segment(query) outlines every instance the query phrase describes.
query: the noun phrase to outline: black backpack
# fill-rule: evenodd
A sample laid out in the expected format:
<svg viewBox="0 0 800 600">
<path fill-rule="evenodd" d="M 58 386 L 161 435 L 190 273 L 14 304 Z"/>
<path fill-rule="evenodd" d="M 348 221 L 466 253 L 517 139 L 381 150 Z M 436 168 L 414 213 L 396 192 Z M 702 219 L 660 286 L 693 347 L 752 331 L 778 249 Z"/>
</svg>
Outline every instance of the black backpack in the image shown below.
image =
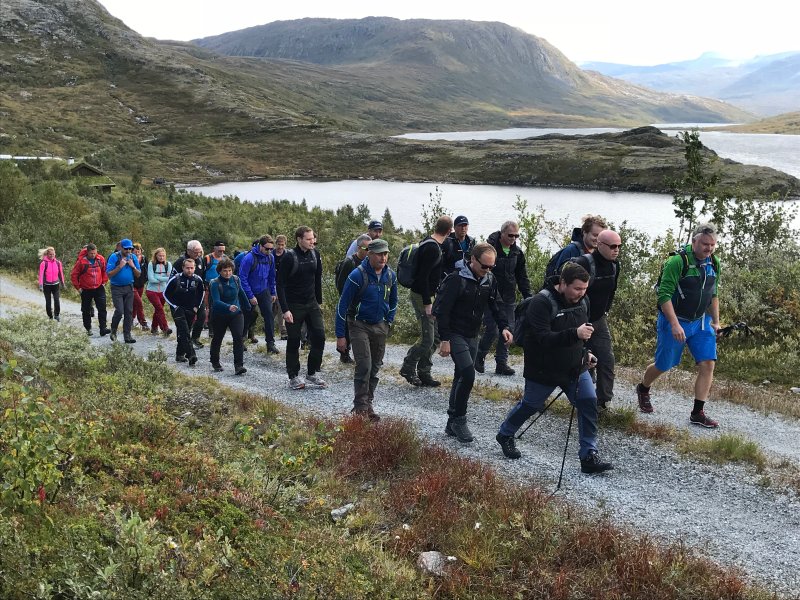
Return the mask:
<svg viewBox="0 0 800 600">
<path fill-rule="evenodd" d="M 570 244 L 560 249 L 553 254 L 547 264 L 545 271 L 545 285 L 549 279 L 560 274 L 560 269 L 558 266 L 558 262 L 561 255 L 570 245 L 575 245 L 581 252 L 583 255 L 583 243 L 579 241 L 572 241 Z"/>
<path fill-rule="evenodd" d="M 682 247 L 669 253 L 663 264 L 657 280 L 654 286 L 654 290 L 657 292 L 659 288 L 665 264 L 670 257 L 678 255 L 682 257 L 682 268 L 679 280 L 685 278 L 688 272 L 690 266 L 688 256 L 685 247 Z M 718 258 L 715 254 L 711 254 L 711 265 L 715 275 L 716 276 L 719 271 L 720 263 Z"/>
<path fill-rule="evenodd" d="M 439 246 L 435 239 L 429 237 L 420 242 L 409 244 L 402 249 L 399 256 L 396 273 L 398 283 L 407 288 L 411 288 L 414 284 L 418 268 L 418 250 L 425 243 L 432 242 Z M 442 259 L 441 247 L 439 249 L 439 256 L 437 261 L 435 261 L 433 267 L 437 266 Z"/>
<path fill-rule="evenodd" d="M 512 333 L 513 337 L 513 344 L 522 347 L 524 343 L 528 326 L 527 317 L 527 311 L 530 303 L 535 296 L 531 296 L 523 300 L 516 306 L 514 311 L 515 321 Z M 580 302 L 573 307 L 565 308 L 560 307 L 556 298 L 549 288 L 538 291 L 538 295 L 544 295 L 548 300 L 551 307 L 551 323 L 560 314 L 572 312 L 582 307 L 586 309 L 588 316 L 589 308 L 588 296 L 584 295 Z"/>
<path fill-rule="evenodd" d="M 354 268 L 358 268 L 355 266 L 353 266 L 353 261 L 351 261 L 351 257 L 346 257 L 338 262 L 335 267 L 335 281 L 338 292 L 341 296 L 344 286 L 346 279 L 342 279 L 341 286 L 340 283 L 340 279 L 343 269 L 348 265 Z"/>
</svg>

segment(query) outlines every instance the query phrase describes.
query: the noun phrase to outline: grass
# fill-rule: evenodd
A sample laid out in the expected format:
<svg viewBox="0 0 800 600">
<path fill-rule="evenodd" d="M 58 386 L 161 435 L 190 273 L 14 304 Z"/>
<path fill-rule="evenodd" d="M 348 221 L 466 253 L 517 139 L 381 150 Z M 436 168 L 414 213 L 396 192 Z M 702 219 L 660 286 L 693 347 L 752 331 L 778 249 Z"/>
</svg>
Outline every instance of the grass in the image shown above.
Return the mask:
<svg viewBox="0 0 800 600">
<path fill-rule="evenodd" d="M 266 589 L 275 598 L 509 598 L 509 589 L 524 598 L 736 598 L 758 600 L 772 597 L 768 591 L 746 585 L 739 575 L 708 562 L 680 545 L 663 547 L 652 540 L 620 531 L 606 521 L 550 499 L 537 488 L 510 485 L 482 463 L 459 458 L 439 447 L 422 444 L 406 422 L 385 419 L 376 425 L 352 416 L 337 424 L 302 417 L 270 398 L 228 390 L 210 378 L 190 381 L 175 373 L 163 378 L 163 357 L 139 358 L 120 345 L 105 352 L 91 350 L 84 336 L 63 334 L 46 347 L 35 341 L 45 325 L 40 318 L 0 321 L 0 357 L 18 360 L 21 373 L 2 378 L 3 403 L 26 386 L 57 412 L 104 423 L 97 443 L 74 456 L 74 468 L 66 472 L 58 497 L 30 503 L 30 511 L 0 511 L 0 595 L 5 598 L 28 597 L 27 589 L 40 589 L 41 595 L 196 598 L 263 598 Z M 433 578 L 415 569 L 416 556 L 427 549 L 454 556 L 444 578 Z M 351 502 L 356 508 L 341 521 L 332 522 L 329 511 Z M 29 359 L 20 359 L 15 349 L 24 350 Z M 23 373 L 34 377 L 24 384 Z"/>
</svg>

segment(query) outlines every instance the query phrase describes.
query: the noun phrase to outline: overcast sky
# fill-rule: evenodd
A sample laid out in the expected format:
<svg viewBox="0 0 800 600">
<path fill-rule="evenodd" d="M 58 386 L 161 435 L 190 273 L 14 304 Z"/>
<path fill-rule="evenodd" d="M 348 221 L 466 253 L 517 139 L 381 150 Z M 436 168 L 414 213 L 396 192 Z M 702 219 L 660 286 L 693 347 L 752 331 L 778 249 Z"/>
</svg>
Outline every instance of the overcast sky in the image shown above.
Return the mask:
<svg viewBox="0 0 800 600">
<path fill-rule="evenodd" d="M 240 0 L 99 0 L 110 12 L 140 34 L 160 39 L 189 40 L 276 21 L 309 17 L 352 18 L 387 16 L 399 18 L 462 19 L 503 22 L 545 39 L 575 62 L 602 61 L 646 65 L 692 59 L 707 51 L 735 59 L 788 51 L 800 51 L 797 26 L 800 11 L 792 0 L 763 0 L 745 3 L 716 0 L 673 0 L 656 4 L 645 0 L 462 0 L 403 0 L 393 3 L 357 0 L 320 1 Z"/>
</svg>

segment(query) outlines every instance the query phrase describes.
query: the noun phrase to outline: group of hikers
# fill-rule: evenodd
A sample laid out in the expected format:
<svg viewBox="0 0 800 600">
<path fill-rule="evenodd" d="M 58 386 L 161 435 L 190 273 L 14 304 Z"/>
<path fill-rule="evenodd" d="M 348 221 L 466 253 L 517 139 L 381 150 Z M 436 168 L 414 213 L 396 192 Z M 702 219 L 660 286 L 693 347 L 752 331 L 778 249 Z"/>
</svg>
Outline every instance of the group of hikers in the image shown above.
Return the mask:
<svg viewBox="0 0 800 600">
<path fill-rule="evenodd" d="M 420 335 L 407 352 L 399 373 L 413 387 L 440 387 L 432 372 L 434 351 L 454 362 L 445 433 L 464 444 L 474 441 L 467 422 L 468 401 L 478 372 L 484 374 L 488 355 L 494 347 L 495 375 L 516 375 L 508 360 L 511 343 L 523 347 L 524 394 L 499 427 L 496 438 L 506 458 L 520 459 L 514 436 L 529 417 L 545 410 L 545 401 L 558 387 L 577 411 L 581 472 L 600 473 L 614 468 L 600 457 L 597 446 L 598 412 L 606 409 L 614 397 L 615 363 L 609 317 L 619 279 L 621 239 L 600 216 L 586 215 L 569 243 L 550 258 L 539 293 L 532 291 L 517 223 L 509 220 L 480 244 L 468 234 L 469 218 L 440 216 L 429 236 L 402 249 L 395 272 L 388 264 L 389 250 L 380 221 L 369 222 L 368 231 L 354 239 L 336 267 L 336 286 L 340 294 L 335 315 L 336 347 L 343 363 L 355 363 L 353 412 L 376 422 L 375 398 L 388 335 L 396 315 L 399 284 L 408 288 Z M 279 353 L 274 338 L 276 320 L 282 340 L 286 340 L 285 364 L 291 390 L 326 387 L 321 371 L 325 337 L 322 303 L 322 263 L 313 229 L 303 225 L 294 232 L 295 247 L 286 249 L 286 237 L 263 235 L 231 260 L 221 240 L 205 256 L 200 241 L 189 241 L 185 254 L 170 264 L 163 248 L 157 248 L 145 263 L 140 245 L 123 238 L 106 262 L 93 243 L 83 248 L 70 274 L 71 283 L 80 293 L 84 328 L 92 336 L 92 316 L 96 308 L 101 334 L 116 340 L 121 321 L 124 342 L 131 343 L 134 318 L 146 330 L 142 290 L 153 306 L 152 333 L 171 334 L 163 307 L 168 304 L 177 331 L 176 361 L 195 366 L 204 326 L 211 331 L 210 363 L 215 371 L 223 371 L 219 349 L 227 331 L 232 335 L 235 374 L 244 374 L 245 337 L 256 344 L 255 323 L 261 313 L 268 352 Z M 648 366 L 636 388 L 639 411 L 652 414 L 651 386 L 660 375 L 678 365 L 686 345 L 696 361 L 698 371 L 689 423 L 715 429 L 718 423 L 705 415 L 716 358 L 716 336 L 720 329 L 717 293 L 720 264 L 714 253 L 718 234 L 712 224 L 695 227 L 689 242 L 666 258 L 657 286 L 657 340 L 654 362 Z M 52 247 L 43 250 L 38 282 L 45 295 L 48 317 L 59 319 L 59 288 L 64 286 L 63 268 Z M 115 313 L 107 327 L 105 283 L 109 283 Z M 300 343 L 309 345 L 305 376 L 301 378 Z"/>
</svg>

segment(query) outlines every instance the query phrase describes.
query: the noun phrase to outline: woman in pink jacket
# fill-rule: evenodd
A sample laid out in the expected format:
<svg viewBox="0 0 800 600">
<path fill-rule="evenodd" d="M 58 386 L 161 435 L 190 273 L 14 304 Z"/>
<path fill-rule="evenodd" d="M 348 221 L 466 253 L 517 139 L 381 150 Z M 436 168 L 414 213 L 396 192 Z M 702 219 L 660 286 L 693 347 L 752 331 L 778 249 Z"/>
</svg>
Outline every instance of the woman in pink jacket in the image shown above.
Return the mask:
<svg viewBox="0 0 800 600">
<path fill-rule="evenodd" d="M 40 262 L 38 282 L 40 291 L 43 291 L 46 302 L 46 311 L 49 318 L 60 322 L 60 289 L 64 289 L 65 281 L 62 262 L 55 257 L 55 250 L 52 246 L 39 250 L 39 256 Z"/>
</svg>

